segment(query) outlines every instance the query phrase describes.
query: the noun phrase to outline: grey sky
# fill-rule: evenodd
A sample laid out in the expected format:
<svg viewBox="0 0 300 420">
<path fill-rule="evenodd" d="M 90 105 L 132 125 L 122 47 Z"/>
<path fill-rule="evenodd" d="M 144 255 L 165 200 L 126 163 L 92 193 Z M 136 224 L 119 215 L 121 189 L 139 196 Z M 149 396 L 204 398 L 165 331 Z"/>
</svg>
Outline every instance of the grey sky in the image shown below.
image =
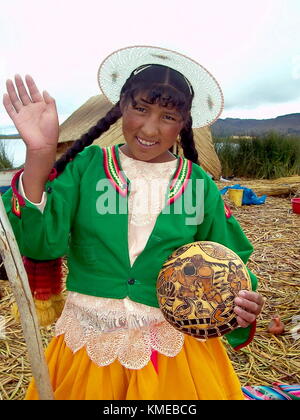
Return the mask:
<svg viewBox="0 0 300 420">
<path fill-rule="evenodd" d="M 156 45 L 178 50 L 190 56 L 212 72 L 221 85 L 225 98 L 225 109 L 221 117 L 268 118 L 299 111 L 300 87 L 300 0 L 253 0 L 249 2 L 239 0 L 185 0 L 126 0 L 105 1 L 47 0 L 10 0 L 1 2 L 0 29 L 0 90 L 2 98 L 6 78 L 12 78 L 15 73 L 30 74 L 35 78 L 41 90 L 46 89 L 56 99 L 61 121 L 67 117 L 90 97 L 99 93 L 96 77 L 98 68 L 103 58 L 114 50 L 130 45 Z M 10 123 L 1 102 L 0 113 L 0 126 Z"/>
<path fill-rule="evenodd" d="M 284 53 L 281 58 L 276 62 L 275 60 L 263 66 L 258 66 L 257 71 L 247 78 L 242 77 L 237 82 L 238 89 L 233 89 L 228 93 L 227 102 L 227 109 L 229 113 L 231 109 L 237 108 L 254 109 L 259 105 L 264 105 L 271 104 L 282 108 L 283 113 L 290 113 L 285 111 L 285 106 L 288 107 L 287 103 L 295 103 L 295 112 L 300 112 L 299 102 L 300 104 L 300 65 L 299 68 L 299 77 L 297 73 L 298 71 L 296 64 L 292 60 L 284 59 Z"/>
</svg>

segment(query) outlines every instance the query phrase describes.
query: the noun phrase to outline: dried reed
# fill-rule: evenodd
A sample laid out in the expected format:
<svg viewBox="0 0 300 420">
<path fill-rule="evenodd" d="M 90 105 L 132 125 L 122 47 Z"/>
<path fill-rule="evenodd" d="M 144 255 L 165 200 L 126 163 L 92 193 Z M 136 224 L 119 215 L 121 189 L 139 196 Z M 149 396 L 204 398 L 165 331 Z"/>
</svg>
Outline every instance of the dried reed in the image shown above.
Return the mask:
<svg viewBox="0 0 300 420">
<path fill-rule="evenodd" d="M 230 206 L 255 249 L 248 264 L 249 268 L 256 274 L 259 280 L 259 286 L 258 291 L 267 299 L 262 313 L 259 317 L 256 336 L 251 344 L 238 352 L 234 351 L 226 344 L 229 354 L 242 385 L 265 385 L 280 382 L 291 384 L 300 383 L 300 248 L 300 215 L 292 213 L 290 199 L 288 198 L 268 197 L 265 205 L 235 207 L 226 197 L 225 200 Z M 274 336 L 267 332 L 267 327 L 272 318 L 277 313 L 285 325 L 285 334 L 278 336 Z"/>
<path fill-rule="evenodd" d="M 236 179 L 225 184 L 220 185 L 220 189 L 227 185 L 231 186 L 237 184 L 239 184 L 245 187 L 253 189 L 256 194 L 260 196 L 265 194 L 269 196 L 286 196 L 295 194 L 299 194 L 300 188 L 300 176 L 294 176 L 292 177 L 280 178 L 272 180 L 258 180 L 240 179 Z"/>
<path fill-rule="evenodd" d="M 267 300 L 262 314 L 259 318 L 256 336 L 251 344 L 238 352 L 233 351 L 224 340 L 229 356 L 240 379 L 242 385 L 250 385 L 270 384 L 276 381 L 291 384 L 300 383 L 300 324 L 300 295 L 300 241 L 299 237 L 300 225 L 300 216 L 292 213 L 289 198 L 268 197 L 265 205 L 236 207 L 225 197 L 225 201 L 230 205 L 234 215 L 239 221 L 253 245 L 255 250 L 249 262 L 249 267 L 259 278 L 259 291 Z M 23 335 L 20 325 L 14 321 L 10 313 L 10 307 L 14 299 L 7 281 L 0 281 L 0 291 L 2 295 L 0 306 L 0 399 L 7 400 L 14 400 L 23 399 L 31 376 Z M 281 336 L 274 336 L 268 333 L 266 327 L 276 313 L 286 325 L 286 332 Z M 43 343 L 45 347 L 53 334 L 53 327 L 41 328 Z"/>
</svg>

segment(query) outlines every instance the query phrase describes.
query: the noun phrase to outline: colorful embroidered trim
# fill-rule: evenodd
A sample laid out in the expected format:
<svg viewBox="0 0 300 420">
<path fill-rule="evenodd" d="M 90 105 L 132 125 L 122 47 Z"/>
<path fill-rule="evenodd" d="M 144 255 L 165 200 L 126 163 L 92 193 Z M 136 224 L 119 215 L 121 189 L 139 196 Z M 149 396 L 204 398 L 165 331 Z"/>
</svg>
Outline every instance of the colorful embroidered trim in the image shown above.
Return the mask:
<svg viewBox="0 0 300 420">
<path fill-rule="evenodd" d="M 25 205 L 25 201 L 23 197 L 19 194 L 17 187 L 17 182 L 21 174 L 24 170 L 25 169 L 20 169 L 22 170 L 17 171 L 13 177 L 11 183 L 11 187 L 13 192 L 11 200 L 12 212 L 14 214 L 19 218 L 21 218 L 21 207 Z"/>
<path fill-rule="evenodd" d="M 169 205 L 171 204 L 182 195 L 185 189 L 191 174 L 192 168 L 192 163 L 191 161 L 184 158 L 180 158 L 180 162 L 176 173 L 170 186 L 170 190 L 168 196 L 168 200 L 167 204 Z"/>
<path fill-rule="evenodd" d="M 25 200 L 21 194 L 19 192 L 17 186 L 17 181 L 19 180 L 20 176 L 24 170 L 24 168 L 23 168 L 18 171 L 15 174 L 12 179 L 11 183 L 11 187 L 13 192 L 11 201 L 12 207 L 12 211 L 17 217 L 21 218 L 21 207 L 24 207 L 26 204 Z M 56 169 L 54 168 L 53 167 L 48 177 L 48 181 L 53 181 L 57 176 L 58 174 Z"/>
<path fill-rule="evenodd" d="M 22 169 L 15 173 L 15 174 L 12 179 L 11 183 L 11 187 L 13 192 L 13 196 L 15 196 L 16 201 L 18 201 L 19 206 L 25 206 L 25 200 L 19 193 L 17 187 L 17 181 L 18 181 L 20 176 L 24 170 L 25 169 Z"/>
<path fill-rule="evenodd" d="M 19 218 L 21 218 L 21 211 L 18 198 L 17 198 L 15 194 L 12 195 L 11 203 L 12 209 L 12 213 L 13 213 Z"/>
<path fill-rule="evenodd" d="M 104 160 L 103 159 L 104 169 L 107 177 L 110 181 L 114 187 L 123 197 L 127 197 L 128 189 L 127 183 L 122 175 L 120 169 L 116 156 L 116 146 L 112 146 L 114 147 L 109 147 L 103 148 Z"/>
<path fill-rule="evenodd" d="M 224 203 L 225 212 L 226 218 L 230 219 L 229 218 L 233 215 L 232 214 L 231 210 L 228 205 Z"/>
<path fill-rule="evenodd" d="M 53 181 L 58 175 L 58 173 L 56 169 L 54 168 L 53 167 L 48 177 L 49 182 L 50 181 Z"/>
<path fill-rule="evenodd" d="M 128 194 L 128 187 L 127 182 L 122 175 L 120 167 L 117 160 L 116 153 L 116 146 L 109 147 L 103 148 L 104 160 L 104 169 L 107 177 L 110 181 L 116 190 L 124 197 Z M 191 174 L 192 168 L 192 162 L 184 158 L 180 158 L 179 165 L 171 184 L 167 203 L 168 205 L 172 204 L 175 200 L 181 196 L 184 191 Z"/>
</svg>

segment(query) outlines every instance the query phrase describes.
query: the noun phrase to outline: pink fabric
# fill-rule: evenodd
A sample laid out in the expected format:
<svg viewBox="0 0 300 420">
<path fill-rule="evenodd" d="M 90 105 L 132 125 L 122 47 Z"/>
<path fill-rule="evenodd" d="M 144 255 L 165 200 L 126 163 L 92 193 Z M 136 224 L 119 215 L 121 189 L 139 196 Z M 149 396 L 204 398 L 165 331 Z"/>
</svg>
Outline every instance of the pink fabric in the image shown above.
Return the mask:
<svg viewBox="0 0 300 420">
<path fill-rule="evenodd" d="M 152 349 L 151 360 L 152 363 L 157 373 L 158 373 L 158 366 L 157 353 L 158 353 L 157 351 Z"/>
</svg>

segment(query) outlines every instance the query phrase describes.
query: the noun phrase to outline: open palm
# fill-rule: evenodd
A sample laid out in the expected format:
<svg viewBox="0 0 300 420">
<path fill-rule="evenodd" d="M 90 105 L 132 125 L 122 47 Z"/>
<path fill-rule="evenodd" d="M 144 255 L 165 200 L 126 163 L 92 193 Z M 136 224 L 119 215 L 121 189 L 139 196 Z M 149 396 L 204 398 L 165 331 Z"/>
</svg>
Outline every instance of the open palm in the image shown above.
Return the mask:
<svg viewBox="0 0 300 420">
<path fill-rule="evenodd" d="M 59 132 L 59 124 L 55 101 L 45 90 L 42 96 L 37 88 L 35 83 L 31 76 L 26 76 L 26 82 L 29 93 L 28 93 L 21 77 L 16 74 L 15 81 L 17 92 L 12 81 L 8 79 L 6 84 L 7 92 L 3 97 L 3 104 L 7 112 L 21 136 L 28 149 L 38 151 L 38 150 L 55 149 L 57 145 Z"/>
</svg>

